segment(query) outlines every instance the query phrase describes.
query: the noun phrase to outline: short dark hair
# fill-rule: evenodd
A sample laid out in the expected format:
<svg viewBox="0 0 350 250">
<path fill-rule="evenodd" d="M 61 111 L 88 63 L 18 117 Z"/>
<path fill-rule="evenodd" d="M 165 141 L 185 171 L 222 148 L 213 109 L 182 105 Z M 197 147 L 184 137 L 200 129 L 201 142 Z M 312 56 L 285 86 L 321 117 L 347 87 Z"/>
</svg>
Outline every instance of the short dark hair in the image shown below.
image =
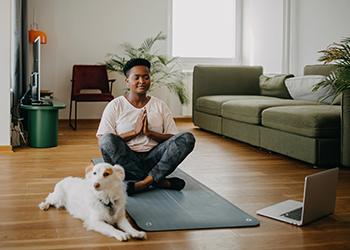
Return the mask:
<svg viewBox="0 0 350 250">
<path fill-rule="evenodd" d="M 127 77 L 128 77 L 130 69 L 136 66 L 142 65 L 147 67 L 149 69 L 151 68 L 151 64 L 147 59 L 141 58 L 133 58 L 128 61 L 123 68 L 124 75 Z"/>
</svg>

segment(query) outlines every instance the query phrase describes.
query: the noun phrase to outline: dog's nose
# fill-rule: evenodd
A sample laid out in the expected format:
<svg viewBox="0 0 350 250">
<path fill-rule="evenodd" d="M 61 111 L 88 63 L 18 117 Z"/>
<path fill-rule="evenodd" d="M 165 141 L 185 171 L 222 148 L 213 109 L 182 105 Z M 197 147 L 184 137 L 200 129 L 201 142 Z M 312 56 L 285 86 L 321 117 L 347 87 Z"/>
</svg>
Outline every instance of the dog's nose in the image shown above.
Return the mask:
<svg viewBox="0 0 350 250">
<path fill-rule="evenodd" d="M 99 188 L 100 186 L 100 184 L 99 183 L 95 183 L 94 186 L 94 188 Z"/>
</svg>

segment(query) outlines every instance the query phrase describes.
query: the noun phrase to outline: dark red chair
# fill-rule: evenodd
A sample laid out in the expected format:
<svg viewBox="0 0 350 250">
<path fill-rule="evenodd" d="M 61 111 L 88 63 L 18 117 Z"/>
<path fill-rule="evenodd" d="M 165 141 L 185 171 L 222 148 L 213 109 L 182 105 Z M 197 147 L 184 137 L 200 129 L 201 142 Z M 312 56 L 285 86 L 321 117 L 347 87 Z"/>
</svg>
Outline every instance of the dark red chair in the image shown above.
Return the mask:
<svg viewBox="0 0 350 250">
<path fill-rule="evenodd" d="M 70 106 L 69 123 L 73 130 L 76 130 L 77 126 L 77 102 L 99 102 L 103 101 L 108 102 L 114 99 L 114 96 L 110 93 L 112 93 L 112 85 L 115 79 L 108 79 L 107 69 L 105 65 L 74 65 L 72 75 L 72 85 Z M 72 125 L 71 120 L 72 105 L 72 101 L 75 101 L 75 126 Z M 100 90 L 100 93 L 81 93 L 82 89 L 96 90 Z"/>
</svg>

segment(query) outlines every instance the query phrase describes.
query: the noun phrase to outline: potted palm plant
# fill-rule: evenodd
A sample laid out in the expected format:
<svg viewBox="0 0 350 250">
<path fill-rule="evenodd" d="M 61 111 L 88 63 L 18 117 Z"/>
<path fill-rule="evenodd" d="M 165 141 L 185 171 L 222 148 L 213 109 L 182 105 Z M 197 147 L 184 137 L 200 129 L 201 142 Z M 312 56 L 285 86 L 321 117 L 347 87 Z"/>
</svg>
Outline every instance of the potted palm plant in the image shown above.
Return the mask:
<svg viewBox="0 0 350 250">
<path fill-rule="evenodd" d="M 177 95 L 182 105 L 188 105 L 190 101 L 188 90 L 184 83 L 185 75 L 182 71 L 182 65 L 178 61 L 178 57 L 173 57 L 169 58 L 160 54 L 158 50 L 154 52 L 152 50 L 153 45 L 158 41 L 166 40 L 166 34 L 165 36 L 161 30 L 155 38 L 146 38 L 139 47 L 135 47 L 128 42 L 124 42 L 121 46 L 124 50 L 124 55 L 122 56 L 115 54 L 107 54 L 108 60 L 104 61 L 109 72 L 117 72 L 123 75 L 123 68 L 127 61 L 133 58 L 144 58 L 151 62 L 151 85 L 149 92 L 157 88 L 163 87 L 167 87 L 169 91 Z"/>
<path fill-rule="evenodd" d="M 332 73 L 326 77 L 325 81 L 318 83 L 312 91 L 317 91 L 321 87 L 325 87 L 331 90 L 322 98 L 326 98 L 333 95 L 335 96 L 333 100 L 334 102 L 335 97 L 342 94 L 341 111 L 341 163 L 345 166 L 350 167 L 350 47 L 349 45 L 350 41 L 350 37 L 346 37 L 339 43 L 334 43 L 328 46 L 327 49 L 318 52 L 324 54 L 317 60 L 326 64 L 330 64 L 332 68 Z"/>
</svg>

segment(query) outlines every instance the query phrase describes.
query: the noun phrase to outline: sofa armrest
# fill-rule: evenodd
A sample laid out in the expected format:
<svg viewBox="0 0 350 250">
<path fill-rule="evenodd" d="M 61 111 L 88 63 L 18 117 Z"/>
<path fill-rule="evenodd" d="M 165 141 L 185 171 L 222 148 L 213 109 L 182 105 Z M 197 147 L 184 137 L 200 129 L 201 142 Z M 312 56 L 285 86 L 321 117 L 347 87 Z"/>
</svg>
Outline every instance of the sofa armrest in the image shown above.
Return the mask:
<svg viewBox="0 0 350 250">
<path fill-rule="evenodd" d="M 193 80 L 193 99 L 194 105 L 198 97 L 212 95 L 260 95 L 259 77 L 263 72 L 263 68 L 260 66 L 225 66 L 203 65 L 197 65 L 194 67 Z"/>
</svg>

